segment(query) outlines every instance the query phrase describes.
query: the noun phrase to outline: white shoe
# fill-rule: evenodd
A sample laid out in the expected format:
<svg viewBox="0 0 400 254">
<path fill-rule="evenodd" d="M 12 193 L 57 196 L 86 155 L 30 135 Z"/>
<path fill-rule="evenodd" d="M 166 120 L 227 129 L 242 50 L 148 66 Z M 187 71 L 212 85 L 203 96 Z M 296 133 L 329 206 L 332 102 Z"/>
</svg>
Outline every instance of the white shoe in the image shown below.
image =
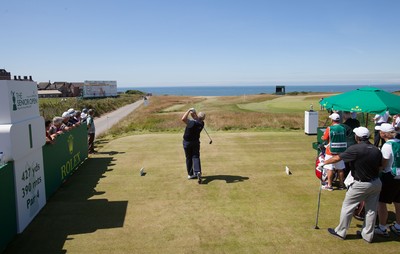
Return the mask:
<svg viewBox="0 0 400 254">
<path fill-rule="evenodd" d="M 197 178 L 197 176 L 195 175 L 188 175 L 187 179 L 188 177 L 188 180 Z"/>
</svg>

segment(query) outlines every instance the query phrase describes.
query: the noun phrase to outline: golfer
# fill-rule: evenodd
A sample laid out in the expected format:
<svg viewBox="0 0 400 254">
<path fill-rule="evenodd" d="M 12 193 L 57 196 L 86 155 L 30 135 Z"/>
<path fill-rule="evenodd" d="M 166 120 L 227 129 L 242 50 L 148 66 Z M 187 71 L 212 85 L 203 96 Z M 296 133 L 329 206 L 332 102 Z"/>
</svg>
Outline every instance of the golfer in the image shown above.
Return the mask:
<svg viewBox="0 0 400 254">
<path fill-rule="evenodd" d="M 192 179 L 197 178 L 200 185 L 201 183 L 201 173 L 200 150 L 200 134 L 204 127 L 204 123 L 205 115 L 203 112 L 196 113 L 196 110 L 194 108 L 190 108 L 189 110 L 185 112 L 181 119 L 186 125 L 185 131 L 183 137 L 183 147 L 185 152 L 186 160 L 186 166 L 188 175 L 188 179 Z M 189 117 L 190 114 L 191 120 Z"/>
<path fill-rule="evenodd" d="M 328 232 L 332 235 L 341 239 L 345 239 L 355 209 L 361 201 L 365 201 L 365 209 L 366 213 L 363 227 L 361 231 L 356 233 L 368 242 L 372 242 L 374 234 L 374 227 L 376 218 L 379 195 L 382 184 L 379 178 L 379 170 L 382 160 L 382 155 L 379 149 L 368 141 L 370 134 L 368 129 L 364 127 L 358 127 L 353 130 L 357 144 L 351 146 L 341 153 L 332 157 L 323 163 L 328 164 L 335 163 L 341 160 L 350 163 L 351 169 L 351 174 L 355 179 L 349 186 L 344 199 L 342 206 L 339 225 L 334 229 L 328 227 Z"/>
</svg>

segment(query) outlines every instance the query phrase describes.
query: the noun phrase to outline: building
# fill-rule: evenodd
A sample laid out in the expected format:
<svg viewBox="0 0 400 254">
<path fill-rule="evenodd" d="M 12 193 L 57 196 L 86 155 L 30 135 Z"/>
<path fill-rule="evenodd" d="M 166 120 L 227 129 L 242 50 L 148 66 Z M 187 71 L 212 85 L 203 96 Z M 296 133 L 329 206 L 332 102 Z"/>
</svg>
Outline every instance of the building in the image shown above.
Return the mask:
<svg viewBox="0 0 400 254">
<path fill-rule="evenodd" d="M 11 76 L 10 72 L 8 72 L 4 69 L 0 69 L 0 80 L 11 80 Z"/>
</svg>

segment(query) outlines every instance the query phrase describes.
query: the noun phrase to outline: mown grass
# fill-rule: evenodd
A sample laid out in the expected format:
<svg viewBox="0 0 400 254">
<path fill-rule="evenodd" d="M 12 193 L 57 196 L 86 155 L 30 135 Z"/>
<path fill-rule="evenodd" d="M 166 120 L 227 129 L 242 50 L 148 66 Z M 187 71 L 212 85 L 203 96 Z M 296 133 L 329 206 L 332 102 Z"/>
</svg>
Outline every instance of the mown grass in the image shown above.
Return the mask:
<svg viewBox="0 0 400 254">
<path fill-rule="evenodd" d="M 307 136 L 301 131 L 273 132 L 218 132 L 212 133 L 214 143 L 210 146 L 203 132 L 201 150 L 203 174 L 203 184 L 199 185 L 195 180 L 187 180 L 180 133 L 154 133 L 130 136 L 109 140 L 100 140 L 99 153 L 91 157 L 79 170 L 49 201 L 44 209 L 23 234 L 14 241 L 6 253 L 192 253 L 373 253 L 377 252 L 398 253 L 399 238 L 392 236 L 388 239 L 376 238 L 377 243 L 369 244 L 356 237 L 356 231 L 360 229 L 362 222 L 353 219 L 345 242 L 329 236 L 326 228 L 338 225 L 341 206 L 345 191 L 322 192 L 319 219 L 320 230 L 314 229 L 316 216 L 319 180 L 314 175 L 315 151 L 310 147 L 316 136 Z M 139 170 L 143 166 L 148 173 L 140 177 Z M 289 167 L 293 174 L 286 175 L 285 166 Z M 391 213 L 389 221 L 393 221 L 393 207 L 389 206 Z"/>
</svg>

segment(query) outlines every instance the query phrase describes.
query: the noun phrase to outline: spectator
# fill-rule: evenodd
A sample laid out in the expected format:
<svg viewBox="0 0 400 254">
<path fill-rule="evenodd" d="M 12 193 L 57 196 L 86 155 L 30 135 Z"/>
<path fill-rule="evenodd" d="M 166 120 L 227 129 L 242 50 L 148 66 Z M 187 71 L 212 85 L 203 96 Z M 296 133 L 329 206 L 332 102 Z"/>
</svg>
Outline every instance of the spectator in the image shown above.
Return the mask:
<svg viewBox="0 0 400 254">
<path fill-rule="evenodd" d="M 326 128 L 322 139 L 328 143 L 326 147 L 325 160 L 330 159 L 334 155 L 345 151 L 347 147 L 346 134 L 346 129 L 340 123 L 340 116 L 336 113 L 332 113 L 329 117 L 332 121 L 332 125 Z M 334 171 L 338 172 L 339 178 L 339 190 L 345 189 L 344 182 L 344 172 L 345 166 L 344 162 L 341 160 L 331 164 L 327 165 L 324 167 L 327 171 L 327 183 L 321 188 L 325 190 L 332 191 L 333 189 L 332 184 L 334 176 Z"/>
<path fill-rule="evenodd" d="M 400 132 L 399 134 L 400 128 L 400 114 L 397 114 L 393 116 L 393 119 L 392 124 L 395 129 L 395 130 L 397 133 L 396 138 L 399 139 L 400 139 Z"/>
<path fill-rule="evenodd" d="M 379 126 L 384 123 L 388 123 L 389 113 L 387 110 L 385 113 L 381 115 L 377 114 L 375 116 L 373 119 L 374 123 L 375 123 L 375 127 L 377 126 Z M 377 147 L 381 147 L 385 142 L 380 136 L 379 130 L 378 130 L 375 128 L 374 135 L 374 145 Z M 381 146 L 380 145 L 381 142 Z"/>
<path fill-rule="evenodd" d="M 53 123 L 49 130 L 49 134 L 54 138 L 58 135 L 63 133 L 64 132 L 63 123 L 63 118 L 61 117 L 54 117 L 53 119 Z"/>
<path fill-rule="evenodd" d="M 386 226 L 388 215 L 387 204 L 394 203 L 396 216 L 396 222 L 390 226 L 391 231 L 397 235 L 400 235 L 400 172 L 396 172 L 400 169 L 400 159 L 399 155 L 400 151 L 400 140 L 395 138 L 396 133 L 392 124 L 384 123 L 374 128 L 380 132 L 380 137 L 386 141 L 381 148 L 382 156 L 383 156 L 382 163 L 383 171 L 380 177 L 382 182 L 382 188 L 379 199 L 378 213 L 379 225 L 375 229 L 375 234 L 377 234 L 386 237 L 390 237 Z"/>
<path fill-rule="evenodd" d="M 87 112 L 88 114 L 88 110 L 85 108 L 82 109 L 81 117 L 81 121 L 82 123 L 86 123 L 86 121 L 88 116 Z"/>
<path fill-rule="evenodd" d="M 350 127 L 352 131 L 356 128 L 359 127 L 360 127 L 360 123 L 356 118 L 352 118 L 352 114 L 350 112 L 346 111 L 344 111 L 343 114 L 343 120 L 345 121 L 342 123 Z"/>
<path fill-rule="evenodd" d="M 320 110 L 324 110 L 324 104 L 323 106 L 322 102 L 324 98 L 322 96 L 319 101 L 320 105 Z"/>
<path fill-rule="evenodd" d="M 95 130 L 94 117 L 94 111 L 93 109 L 89 109 L 88 112 L 87 122 L 88 134 L 88 150 L 89 154 L 92 154 L 97 152 L 94 149 Z"/>
<path fill-rule="evenodd" d="M 80 125 L 81 121 L 81 112 L 79 111 L 75 111 L 75 113 L 73 117 L 76 126 Z"/>
<path fill-rule="evenodd" d="M 342 160 L 346 162 L 350 162 L 351 168 L 351 174 L 355 180 L 350 184 L 344 200 L 342 206 L 339 225 L 334 229 L 328 227 L 328 232 L 332 235 L 341 239 L 345 239 L 350 225 L 354 210 L 361 201 L 365 201 L 366 214 L 362 230 L 357 232 L 357 235 L 362 237 L 365 241 L 370 242 L 373 240 L 377 206 L 379 194 L 382 184 L 379 178 L 379 170 L 382 159 L 382 155 L 378 149 L 370 143 L 368 139 L 370 134 L 368 129 L 364 127 L 354 128 L 357 144 L 349 147 L 342 153 L 335 155 L 324 162 L 325 164 L 336 163 Z"/>
<path fill-rule="evenodd" d="M 63 121 L 63 125 L 61 127 L 63 131 L 68 131 L 70 130 L 75 126 L 69 121 L 70 117 L 70 116 L 68 112 L 64 112 L 62 115 Z"/>
<path fill-rule="evenodd" d="M 52 134 L 50 134 L 50 130 L 52 126 L 52 121 L 50 120 L 46 120 L 45 123 L 45 128 L 46 140 L 46 144 L 54 144 L 54 140 L 55 136 L 54 135 L 54 139 Z"/>
</svg>

